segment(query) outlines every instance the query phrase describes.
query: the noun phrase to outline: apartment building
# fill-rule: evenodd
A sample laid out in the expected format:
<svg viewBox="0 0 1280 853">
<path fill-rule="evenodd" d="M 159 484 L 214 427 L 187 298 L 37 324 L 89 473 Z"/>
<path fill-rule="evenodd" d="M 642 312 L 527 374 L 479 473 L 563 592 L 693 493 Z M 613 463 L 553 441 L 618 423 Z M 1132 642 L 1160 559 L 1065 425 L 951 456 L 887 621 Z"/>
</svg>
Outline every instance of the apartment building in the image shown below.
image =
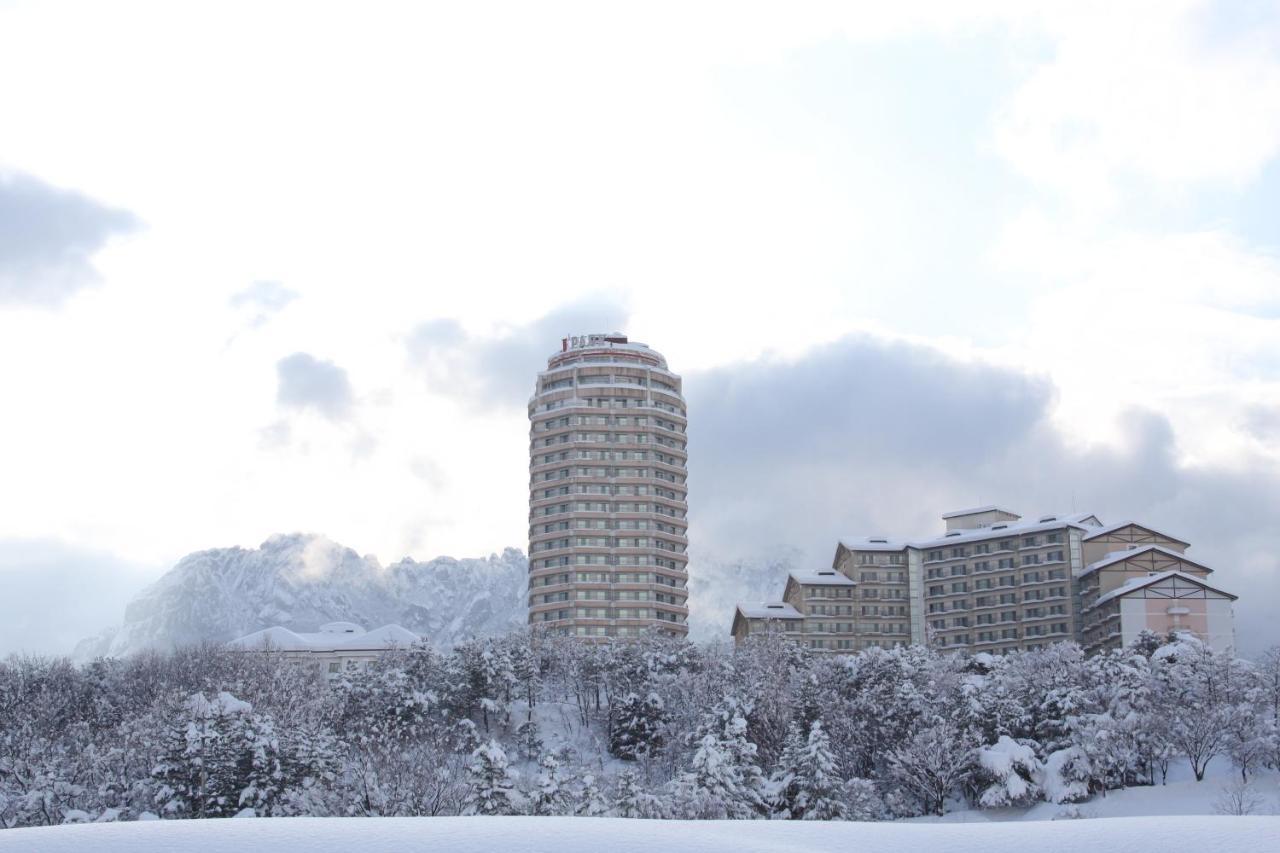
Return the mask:
<svg viewBox="0 0 1280 853">
<path fill-rule="evenodd" d="M 873 647 L 890 647 L 912 643 L 912 635 L 920 632 L 919 615 L 911 606 L 911 570 L 919 570 L 919 555 L 903 543 L 880 537 L 866 537 L 838 542 L 832 567 L 855 583 L 854 597 L 855 633 L 853 647 L 857 650 Z"/>
<path fill-rule="evenodd" d="M 1080 599 L 1081 641 L 1087 651 L 1094 652 L 1127 646 L 1144 630 L 1163 635 L 1171 631 L 1191 631 L 1219 651 L 1234 646 L 1232 603 L 1238 597 L 1210 585 L 1207 578 L 1214 570 L 1185 556 L 1188 543 L 1130 521 L 1093 531 L 1082 539 L 1086 564 L 1077 581 Z"/>
<path fill-rule="evenodd" d="M 634 637 L 651 630 L 678 636 L 687 635 L 687 490 L 686 409 L 680 376 L 670 371 L 662 355 L 620 333 L 566 337 L 540 374 L 530 404 L 529 622 L 553 634 L 591 638 Z"/>
<path fill-rule="evenodd" d="M 1131 521 L 1106 527 L 1094 514 L 1045 515 L 1031 520 L 1000 506 L 986 506 L 943 514 L 943 535 L 905 542 L 873 537 L 846 539 L 838 543 L 832 568 L 853 583 L 854 619 L 849 646 L 856 650 L 918 642 L 934 648 L 994 653 L 1035 649 L 1062 640 L 1075 640 L 1091 653 L 1127 644 L 1142 631 L 1189 630 L 1219 649 L 1234 645 L 1231 604 L 1236 598 L 1206 582 L 1211 569 L 1185 557 L 1187 543 Z M 802 619 L 791 631 L 808 638 L 810 616 L 797 606 Z"/>
</svg>

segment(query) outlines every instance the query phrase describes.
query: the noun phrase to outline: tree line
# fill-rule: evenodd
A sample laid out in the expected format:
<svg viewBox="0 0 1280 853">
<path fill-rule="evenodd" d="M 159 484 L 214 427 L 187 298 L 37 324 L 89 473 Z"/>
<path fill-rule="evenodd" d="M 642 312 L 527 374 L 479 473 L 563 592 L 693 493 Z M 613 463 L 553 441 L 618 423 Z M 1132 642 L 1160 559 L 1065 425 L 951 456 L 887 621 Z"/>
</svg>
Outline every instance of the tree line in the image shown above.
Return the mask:
<svg viewBox="0 0 1280 853">
<path fill-rule="evenodd" d="M 1143 636 L 1131 647 L 1086 658 L 1074 643 L 1000 656 L 937 653 L 920 645 L 837 656 L 815 654 L 778 636 L 757 637 L 737 650 L 654 637 L 623 643 L 591 643 L 519 633 L 439 650 L 423 645 L 399 650 L 332 682 L 278 653 L 252 653 L 202 646 L 75 665 L 63 658 L 11 657 L 0 663 L 0 827 L 134 819 L 314 815 L 339 816 L 488 814 L 609 815 L 632 818 L 877 820 L 943 812 L 962 805 L 979 808 L 1077 802 L 1127 786 L 1161 784 L 1179 761 L 1201 780 L 1211 762 L 1230 763 L 1243 781 L 1262 766 L 1280 769 L 1280 647 L 1251 662 L 1214 651 L 1190 636 Z"/>
</svg>

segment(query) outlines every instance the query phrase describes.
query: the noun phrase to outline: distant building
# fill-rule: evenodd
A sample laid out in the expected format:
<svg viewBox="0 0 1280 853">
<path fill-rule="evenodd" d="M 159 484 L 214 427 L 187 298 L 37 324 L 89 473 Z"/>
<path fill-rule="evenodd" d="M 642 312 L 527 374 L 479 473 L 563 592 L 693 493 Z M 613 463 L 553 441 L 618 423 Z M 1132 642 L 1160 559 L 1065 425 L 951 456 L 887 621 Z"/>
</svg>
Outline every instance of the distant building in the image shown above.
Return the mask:
<svg viewBox="0 0 1280 853">
<path fill-rule="evenodd" d="M 745 640 L 749 635 L 765 633 L 785 635 L 793 639 L 802 640 L 804 617 L 794 606 L 780 601 L 749 604 L 743 603 L 737 604 L 731 632 L 737 642 Z"/>
<path fill-rule="evenodd" d="M 1035 649 L 1055 641 L 1076 640 L 1089 654 L 1129 644 L 1141 632 L 1187 631 L 1220 650 L 1234 646 L 1232 603 L 1237 597 L 1207 582 L 1212 569 L 1185 556 L 1186 542 L 1132 521 L 1106 526 L 1093 514 L 1050 515 L 1024 521 L 1019 514 L 995 505 L 947 513 L 942 536 L 906 542 L 874 537 L 849 538 L 838 542 L 831 572 L 792 574 L 782 598 L 800 617 L 787 619 L 787 632 L 811 648 L 835 652 L 916 643 L 936 648 L 995 653 Z M 769 620 L 745 618 L 741 606 L 734 620 L 733 635 L 738 642 L 770 625 Z"/>
<path fill-rule="evenodd" d="M 677 636 L 687 635 L 687 492 L 686 411 L 681 377 L 669 370 L 663 355 L 618 333 L 565 338 L 538 378 L 528 409 L 530 424 L 530 478 L 528 620 L 552 634 L 590 638 L 633 637 L 650 630 Z"/>
<path fill-rule="evenodd" d="M 246 651 L 266 651 L 277 652 L 331 679 L 344 673 L 358 671 L 390 650 L 406 648 L 420 641 L 418 635 L 396 624 L 391 624 L 369 631 L 352 622 L 334 622 L 323 625 L 315 633 L 299 633 L 278 625 L 258 631 L 232 641 L 226 645 L 230 648 Z"/>
</svg>

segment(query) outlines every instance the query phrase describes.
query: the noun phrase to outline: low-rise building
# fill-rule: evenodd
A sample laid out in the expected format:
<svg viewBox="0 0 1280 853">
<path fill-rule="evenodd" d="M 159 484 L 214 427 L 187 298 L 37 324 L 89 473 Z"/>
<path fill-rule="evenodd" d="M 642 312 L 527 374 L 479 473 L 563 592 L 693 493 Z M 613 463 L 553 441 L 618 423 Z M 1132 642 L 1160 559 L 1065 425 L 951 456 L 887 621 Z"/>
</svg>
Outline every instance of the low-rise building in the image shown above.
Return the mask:
<svg viewBox="0 0 1280 853">
<path fill-rule="evenodd" d="M 945 513 L 942 536 L 901 542 L 882 537 L 851 537 L 838 542 L 831 569 L 848 582 L 832 586 L 848 597 L 850 621 L 836 621 L 820 588 L 807 589 L 805 581 L 816 573 L 789 577 L 783 599 L 794 607 L 800 618 L 790 632 L 804 638 L 812 648 L 841 651 L 915 643 L 937 648 L 994 653 L 1035 649 L 1056 641 L 1075 640 L 1091 653 L 1127 644 L 1141 632 L 1190 631 L 1219 650 L 1234 646 L 1231 606 L 1236 597 L 1206 582 L 1211 569 L 1184 556 L 1189 543 L 1134 522 L 1106 525 L 1091 513 L 1040 516 L 1032 520 L 997 505 Z M 740 641 L 750 634 L 752 623 L 746 619 L 733 636 Z"/>
<path fill-rule="evenodd" d="M 781 601 L 771 601 L 754 603 L 739 603 L 736 607 L 731 632 L 738 644 L 745 641 L 749 635 L 772 634 L 782 634 L 799 641 L 803 638 L 803 616 L 791 605 Z"/>
<path fill-rule="evenodd" d="M 803 641 L 808 647 L 823 650 L 852 651 L 854 641 L 854 596 L 855 582 L 842 573 L 833 569 L 813 572 L 793 572 L 788 576 L 782 600 L 793 607 L 803 618 Z"/>
<path fill-rule="evenodd" d="M 338 678 L 343 672 L 353 672 L 362 669 L 388 651 L 406 648 L 420 641 L 418 635 L 396 624 L 391 624 L 369 631 L 352 622 L 333 622 L 320 626 L 317 632 L 300 633 L 281 626 L 273 626 L 236 639 L 227 644 L 229 648 L 245 651 L 264 651 L 278 653 L 329 679 Z"/>
</svg>

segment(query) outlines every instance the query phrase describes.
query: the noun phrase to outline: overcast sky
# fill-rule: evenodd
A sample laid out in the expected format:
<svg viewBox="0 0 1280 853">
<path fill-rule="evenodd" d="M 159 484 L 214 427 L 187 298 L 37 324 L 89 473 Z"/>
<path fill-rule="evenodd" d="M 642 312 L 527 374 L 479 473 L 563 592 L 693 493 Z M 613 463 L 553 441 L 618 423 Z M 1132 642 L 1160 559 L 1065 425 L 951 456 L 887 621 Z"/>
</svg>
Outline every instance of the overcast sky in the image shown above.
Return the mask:
<svg viewBox="0 0 1280 853">
<path fill-rule="evenodd" d="M 1191 540 L 1222 586 L 1236 593 L 1241 645 L 1248 651 L 1280 640 L 1269 613 L 1280 598 L 1280 11 L 1274 2 L 968 3 L 605 4 L 0 3 L 0 585 L 0 649 L 56 650 L 119 619 L 124 600 L 186 552 L 216 546 L 254 546 L 274 532 L 315 531 L 383 560 L 479 555 L 527 543 L 527 395 L 561 335 L 620 329 L 662 351 L 687 381 L 693 561 L 747 558 L 784 545 L 826 564 L 839 534 L 930 535 L 947 509 L 994 501 L 1034 514 L 1089 508 L 1110 522 L 1132 517 Z"/>
</svg>

